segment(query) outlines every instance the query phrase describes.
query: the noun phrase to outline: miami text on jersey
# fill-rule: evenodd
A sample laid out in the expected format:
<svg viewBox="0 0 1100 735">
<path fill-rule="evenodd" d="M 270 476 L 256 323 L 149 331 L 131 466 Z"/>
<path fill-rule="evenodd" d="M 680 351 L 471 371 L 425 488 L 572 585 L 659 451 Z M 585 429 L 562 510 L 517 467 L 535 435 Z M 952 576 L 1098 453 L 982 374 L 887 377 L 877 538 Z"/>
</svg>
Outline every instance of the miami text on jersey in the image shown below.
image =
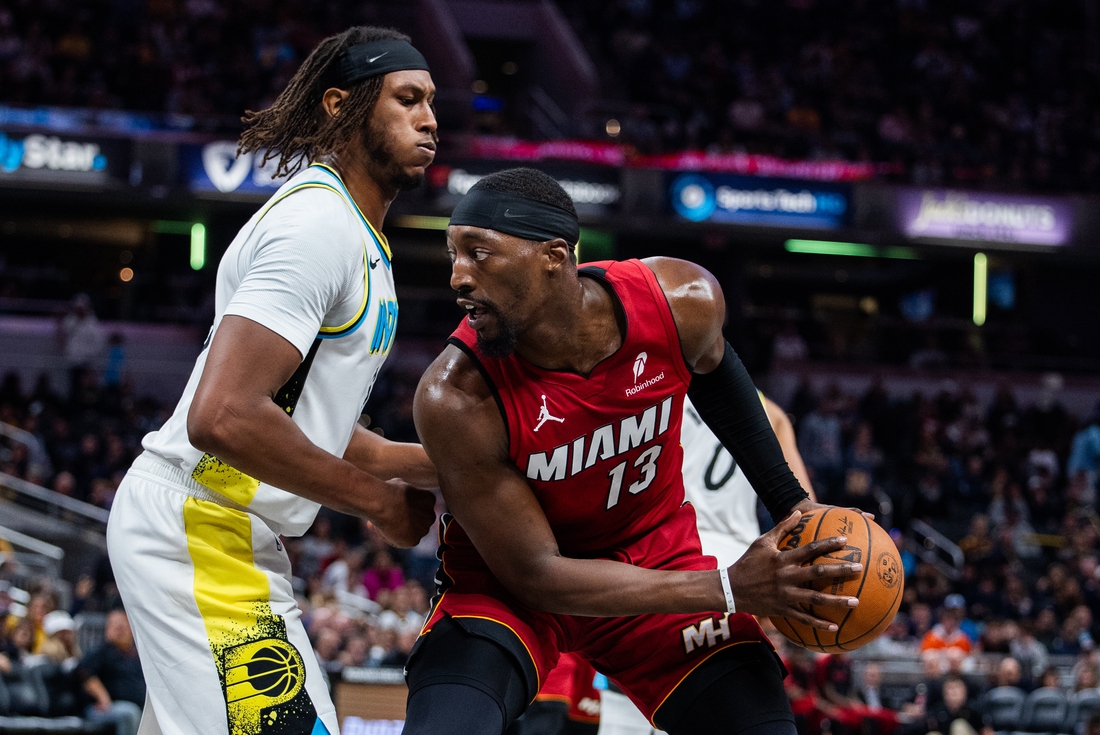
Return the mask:
<svg viewBox="0 0 1100 735">
<path fill-rule="evenodd" d="M 638 447 L 666 433 L 669 429 L 673 400 L 672 395 L 660 403 L 652 406 L 637 414 L 624 418 L 617 423 L 605 424 L 587 435 L 583 435 L 548 452 L 530 453 L 527 460 L 526 477 L 544 482 L 563 480 L 593 466 L 600 460 L 609 459 Z"/>
</svg>

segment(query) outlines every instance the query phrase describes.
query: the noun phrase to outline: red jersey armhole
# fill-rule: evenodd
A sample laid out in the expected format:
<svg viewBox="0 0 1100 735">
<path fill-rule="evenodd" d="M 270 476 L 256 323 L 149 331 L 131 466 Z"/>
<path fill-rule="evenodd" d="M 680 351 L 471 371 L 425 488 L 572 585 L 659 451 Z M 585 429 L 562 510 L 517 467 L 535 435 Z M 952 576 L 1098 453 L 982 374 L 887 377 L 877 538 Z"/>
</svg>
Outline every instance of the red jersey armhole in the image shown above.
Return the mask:
<svg viewBox="0 0 1100 735">
<path fill-rule="evenodd" d="M 677 357 L 673 361 L 685 383 L 690 384 L 693 374 L 685 360 L 680 342 L 678 331 L 666 296 L 658 281 L 654 272 L 644 263 L 640 260 L 633 260 L 637 267 L 641 270 L 661 317 L 670 351 Z"/>
</svg>

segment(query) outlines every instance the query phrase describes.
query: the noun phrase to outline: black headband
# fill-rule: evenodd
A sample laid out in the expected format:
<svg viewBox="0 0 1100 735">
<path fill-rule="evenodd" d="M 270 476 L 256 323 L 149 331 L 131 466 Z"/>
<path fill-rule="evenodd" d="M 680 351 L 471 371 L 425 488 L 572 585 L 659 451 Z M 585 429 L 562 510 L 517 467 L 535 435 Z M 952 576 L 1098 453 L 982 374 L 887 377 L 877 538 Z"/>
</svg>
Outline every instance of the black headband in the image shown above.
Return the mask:
<svg viewBox="0 0 1100 735">
<path fill-rule="evenodd" d="M 456 206 L 450 218 L 450 225 L 465 225 L 494 230 L 525 239 L 541 242 L 561 238 L 573 247 L 578 241 L 580 232 L 576 215 L 557 206 L 486 188 L 472 188 Z"/>
<path fill-rule="evenodd" d="M 343 50 L 333 67 L 332 86 L 345 89 L 365 79 L 397 71 L 410 70 L 421 70 L 430 71 L 427 63 L 422 54 L 406 41 L 399 39 L 384 39 L 355 45 Z"/>
</svg>

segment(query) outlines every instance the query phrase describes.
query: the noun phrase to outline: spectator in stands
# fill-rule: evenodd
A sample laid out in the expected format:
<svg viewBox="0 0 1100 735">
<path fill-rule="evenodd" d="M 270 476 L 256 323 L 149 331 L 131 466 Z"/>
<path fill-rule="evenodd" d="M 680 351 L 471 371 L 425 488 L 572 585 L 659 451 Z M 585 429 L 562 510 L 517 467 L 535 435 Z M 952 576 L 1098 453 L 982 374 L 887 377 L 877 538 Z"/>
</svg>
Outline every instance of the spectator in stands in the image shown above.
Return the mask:
<svg viewBox="0 0 1100 735">
<path fill-rule="evenodd" d="M 925 636 L 931 629 L 933 625 L 932 609 L 929 604 L 922 602 L 912 603 L 910 607 L 908 626 L 908 637 L 919 647 Z"/>
<path fill-rule="evenodd" d="M 300 565 L 295 571 L 303 578 L 308 579 L 320 573 L 323 561 L 331 556 L 334 549 L 332 534 L 332 523 L 328 516 L 328 510 L 322 509 L 310 530 L 301 540 Z"/>
<path fill-rule="evenodd" d="M 390 596 L 388 608 L 380 613 L 377 618 L 377 626 L 383 630 L 395 629 L 400 635 L 410 631 L 419 631 L 423 626 L 427 610 L 420 610 L 413 608 L 417 598 L 416 591 L 420 584 L 412 580 L 393 590 Z"/>
<path fill-rule="evenodd" d="M 815 487 L 822 486 L 823 496 L 827 497 L 827 493 L 837 489 L 843 465 L 843 450 L 841 432 L 841 423 L 838 413 L 840 409 L 841 395 L 838 387 L 834 385 L 827 390 L 826 394 L 812 411 L 801 420 L 798 427 L 798 445 L 807 467 L 810 470 Z"/>
<path fill-rule="evenodd" d="M 6 654 L 11 664 L 22 664 L 32 655 L 35 637 L 35 629 L 32 621 L 26 618 L 20 618 L 8 632 L 7 636 L 8 642 Z"/>
<path fill-rule="evenodd" d="M 1094 649 L 1091 655 L 1084 655 L 1076 662 L 1073 672 L 1073 692 L 1079 692 L 1085 690 L 1095 690 L 1100 684 L 1100 665 L 1097 660 Z"/>
<path fill-rule="evenodd" d="M 1027 691 L 1029 688 L 1024 679 L 1023 671 L 1019 662 L 1010 656 L 1007 656 L 999 661 L 996 669 L 991 677 L 990 682 L 990 687 L 1014 687 Z"/>
<path fill-rule="evenodd" d="M 1017 626 L 1017 633 L 1010 642 L 1010 652 L 1013 658 L 1019 661 L 1027 677 L 1033 681 L 1038 679 L 1049 664 L 1049 657 L 1046 648 L 1034 638 L 1034 622 L 1028 619 L 1022 619 Z"/>
<path fill-rule="evenodd" d="M 0 579 L 0 619 L 5 623 L 0 626 L 0 637 L 2 637 L 6 631 L 6 624 L 8 616 L 10 613 L 10 607 L 12 600 L 10 595 L 11 583 L 5 579 Z M 0 555 L 7 555 L 6 551 L 0 549 Z"/>
<path fill-rule="evenodd" d="M 945 653 L 951 649 L 959 650 L 964 656 L 970 654 L 973 646 L 969 637 L 961 630 L 960 625 L 965 617 L 966 602 L 962 595 L 952 594 L 945 598 L 938 622 L 924 637 L 921 641 L 920 648 L 922 654 L 934 655 L 938 653 Z"/>
<path fill-rule="evenodd" d="M 942 689 L 943 695 L 942 701 L 931 707 L 927 717 L 927 727 L 929 734 L 936 733 L 943 735 L 993 735 L 993 729 L 988 723 L 980 706 L 970 700 L 967 685 L 963 678 L 956 676 L 949 676 L 944 680 Z"/>
<path fill-rule="evenodd" d="M 814 655 L 809 651 L 796 646 L 786 646 L 787 657 L 783 660 L 790 674 L 784 679 L 784 687 L 791 704 L 792 710 L 799 732 L 820 733 L 822 721 L 831 715 L 833 709 L 829 703 L 819 696 L 815 681 L 816 677 Z"/>
<path fill-rule="evenodd" d="M 963 553 L 966 562 L 979 567 L 993 556 L 995 549 L 994 541 L 990 536 L 989 516 L 978 513 L 971 518 L 968 534 L 957 544 Z"/>
<path fill-rule="evenodd" d="M 365 667 L 371 665 L 370 657 L 371 643 L 366 635 L 359 634 L 350 636 L 343 650 L 337 658 L 341 668 L 356 667 Z"/>
<path fill-rule="evenodd" d="M 55 610 L 45 616 L 43 623 L 43 630 L 48 637 L 41 648 L 40 653 L 44 658 L 57 665 L 71 669 L 77 664 L 82 654 L 76 638 L 76 627 L 73 619 L 65 610 Z"/>
<path fill-rule="evenodd" d="M 391 652 L 380 662 L 380 666 L 385 667 L 403 668 L 407 663 L 410 654 L 419 634 L 418 630 L 407 629 L 398 632 Z"/>
<path fill-rule="evenodd" d="M 1038 678 L 1038 686 L 1041 688 L 1059 688 L 1062 684 L 1061 675 L 1058 668 L 1054 666 L 1048 666 L 1041 674 Z"/>
<path fill-rule="evenodd" d="M 893 731 L 897 724 L 896 713 L 886 709 L 869 707 L 861 701 L 853 682 L 850 660 L 846 654 L 834 654 L 825 657 L 818 662 L 816 678 L 820 697 L 831 706 L 830 717 L 850 731 L 859 731 L 866 725 L 874 724 L 874 731 L 887 735 Z"/>
<path fill-rule="evenodd" d="M 1054 641 L 1058 636 L 1058 625 L 1056 616 L 1052 606 L 1043 606 L 1036 615 L 1034 628 L 1036 640 L 1048 651 L 1052 651 L 1052 646 Z"/>
<path fill-rule="evenodd" d="M 382 546 L 375 551 L 369 566 L 362 576 L 362 581 L 370 598 L 377 601 L 381 592 L 397 589 L 404 584 L 404 575 L 401 568 L 395 562 L 390 549 L 386 546 Z"/>
<path fill-rule="evenodd" d="M 1071 452 L 1066 464 L 1066 473 L 1080 488 L 1080 501 L 1089 504 L 1094 504 L 1097 497 L 1097 481 L 1100 476 L 1100 406 L 1098 406 L 1089 421 L 1073 438 Z"/>
<path fill-rule="evenodd" d="M 1078 605 L 1064 620 L 1059 634 L 1052 642 L 1050 648 L 1052 654 L 1076 655 L 1084 651 L 1090 651 L 1095 647 L 1091 632 L 1092 614 L 1088 607 L 1084 605 Z"/>
<path fill-rule="evenodd" d="M 1015 625 L 1003 619 L 996 618 L 987 621 L 979 638 L 979 644 L 983 653 L 1009 654 L 1010 650 L 1010 643 L 1015 632 Z"/>
<path fill-rule="evenodd" d="M 73 297 L 68 310 L 58 322 L 58 339 L 61 345 L 65 362 L 71 376 L 71 393 L 75 394 L 84 387 L 83 379 L 95 360 L 101 356 L 106 345 L 106 335 L 93 310 L 90 296 L 82 293 Z"/>
<path fill-rule="evenodd" d="M 882 695 L 882 667 L 879 663 L 872 661 L 865 665 L 861 682 L 856 692 L 859 699 L 868 707 L 872 709 L 879 709 L 885 707 Z"/>
<path fill-rule="evenodd" d="M 1035 604 L 1028 590 L 1026 583 L 1019 574 L 1012 572 L 1003 574 L 1003 588 L 999 607 L 1000 613 L 1010 618 L 1026 619 L 1033 614 Z M 1029 623 L 1029 633 L 1034 636 L 1034 625 Z"/>
<path fill-rule="evenodd" d="M 337 674 L 343 669 L 340 660 L 340 654 L 342 643 L 341 635 L 334 628 L 325 626 L 319 629 L 314 637 L 312 642 L 317 659 L 322 668 L 330 674 Z"/>
<path fill-rule="evenodd" d="M 145 683 L 131 629 L 125 612 L 119 608 L 108 613 L 106 620 L 103 645 L 90 653 L 81 661 L 77 670 L 85 691 L 94 702 L 85 710 L 85 718 L 96 723 L 110 723 L 114 725 L 117 735 L 136 735 L 145 698 Z"/>
<path fill-rule="evenodd" d="M 55 610 L 47 615 L 43 622 L 43 628 L 49 637 L 43 647 L 41 656 L 34 657 L 43 660 L 36 667 L 48 692 L 50 716 L 67 716 L 80 714 L 80 690 L 76 669 L 80 662 L 81 652 L 76 639 L 75 624 L 71 616 L 63 610 Z"/>
<path fill-rule="evenodd" d="M 32 641 L 30 652 L 36 654 L 40 653 L 47 636 L 42 626 L 45 616 L 57 608 L 57 597 L 51 590 L 43 589 L 32 594 L 27 606 L 27 612 L 25 618 L 33 632 Z M 21 620 L 10 614 L 6 623 L 9 630 L 17 626 Z"/>
</svg>

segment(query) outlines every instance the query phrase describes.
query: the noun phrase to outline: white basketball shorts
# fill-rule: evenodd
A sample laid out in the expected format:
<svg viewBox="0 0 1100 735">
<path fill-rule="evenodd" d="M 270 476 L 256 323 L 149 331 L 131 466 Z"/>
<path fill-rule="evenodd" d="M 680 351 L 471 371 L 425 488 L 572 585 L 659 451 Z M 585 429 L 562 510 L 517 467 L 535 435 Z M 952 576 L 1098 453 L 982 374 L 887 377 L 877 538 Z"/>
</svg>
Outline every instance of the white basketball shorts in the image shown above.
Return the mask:
<svg viewBox="0 0 1100 735">
<path fill-rule="evenodd" d="M 225 505 L 175 467 L 147 453 L 137 459 L 117 492 L 108 524 L 108 551 L 137 645 L 148 690 L 140 732 L 147 735 L 338 735 L 338 720 L 325 682 L 302 623 L 290 582 L 290 563 L 276 534 L 257 516 Z"/>
</svg>

